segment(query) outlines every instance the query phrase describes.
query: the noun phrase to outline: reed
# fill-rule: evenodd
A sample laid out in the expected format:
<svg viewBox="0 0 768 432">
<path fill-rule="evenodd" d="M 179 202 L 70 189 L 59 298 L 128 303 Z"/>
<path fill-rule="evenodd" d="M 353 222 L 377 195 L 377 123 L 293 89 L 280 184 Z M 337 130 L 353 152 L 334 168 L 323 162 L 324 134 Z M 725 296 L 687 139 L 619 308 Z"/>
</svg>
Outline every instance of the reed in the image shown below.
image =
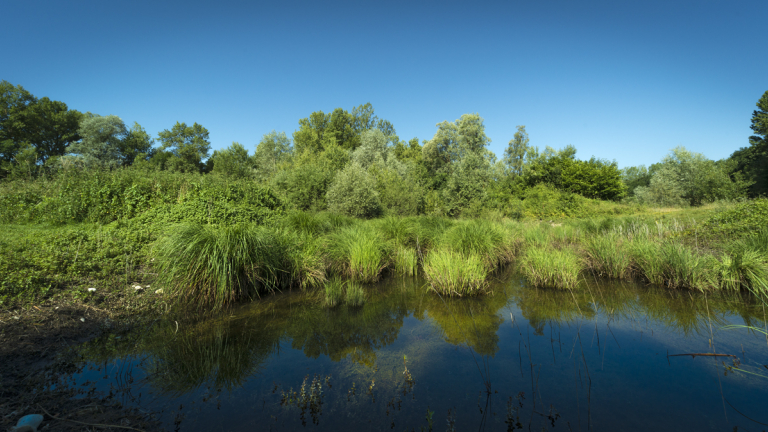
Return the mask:
<svg viewBox="0 0 768 432">
<path fill-rule="evenodd" d="M 328 250 L 332 267 L 339 273 L 355 281 L 367 283 L 374 282 L 379 279 L 382 270 L 386 267 L 385 258 L 386 243 L 379 232 L 369 226 L 359 224 L 343 229 L 329 237 Z"/>
<path fill-rule="evenodd" d="M 431 251 L 427 256 L 423 265 L 425 275 L 431 286 L 435 291 L 443 295 L 454 296 L 475 295 L 483 291 L 487 285 L 486 280 L 487 270 L 482 258 L 475 254 L 466 255 L 455 251 L 439 249 Z"/>
<path fill-rule="evenodd" d="M 158 268 L 158 285 L 180 302 L 197 306 L 218 309 L 238 301 L 251 298 L 261 290 L 271 291 L 290 284 L 289 262 L 285 238 L 275 231 L 267 228 L 241 225 L 215 227 L 207 225 L 182 225 L 171 230 L 170 234 L 160 241 L 156 250 L 156 260 Z"/>
<path fill-rule="evenodd" d="M 321 286 L 326 280 L 326 263 L 323 244 L 319 239 L 309 234 L 283 233 L 286 237 L 291 239 L 291 247 L 288 251 L 291 271 L 291 280 L 293 285 L 297 285 L 303 289 L 315 286 Z"/>
<path fill-rule="evenodd" d="M 631 259 L 619 237 L 613 233 L 608 235 L 596 236 L 588 238 L 585 242 L 585 247 L 589 261 L 589 265 L 598 276 L 604 276 L 616 279 L 625 279 L 629 277 L 631 270 Z"/>
<path fill-rule="evenodd" d="M 534 287 L 549 287 L 563 289 L 574 289 L 578 283 L 578 278 L 583 266 L 582 260 L 574 251 L 567 249 L 560 250 L 541 247 L 531 247 L 526 250 L 522 257 L 520 264 L 520 271 Z"/>
<path fill-rule="evenodd" d="M 384 239 L 391 242 L 397 246 L 410 246 L 415 245 L 416 233 L 416 228 L 412 220 L 408 218 L 389 216 L 376 221 L 376 227 L 381 233 Z"/>
</svg>

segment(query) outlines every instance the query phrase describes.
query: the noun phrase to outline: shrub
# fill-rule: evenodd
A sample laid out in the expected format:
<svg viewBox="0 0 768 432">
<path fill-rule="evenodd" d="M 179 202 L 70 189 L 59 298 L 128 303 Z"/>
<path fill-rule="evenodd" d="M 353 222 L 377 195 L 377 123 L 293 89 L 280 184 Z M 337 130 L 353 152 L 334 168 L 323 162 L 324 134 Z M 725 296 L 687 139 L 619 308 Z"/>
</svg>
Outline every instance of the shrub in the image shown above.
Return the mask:
<svg viewBox="0 0 768 432">
<path fill-rule="evenodd" d="M 345 168 L 336 175 L 326 194 L 326 200 L 330 211 L 341 214 L 361 218 L 371 218 L 381 214 L 382 208 L 373 178 L 360 165 L 353 163 Z"/>
</svg>

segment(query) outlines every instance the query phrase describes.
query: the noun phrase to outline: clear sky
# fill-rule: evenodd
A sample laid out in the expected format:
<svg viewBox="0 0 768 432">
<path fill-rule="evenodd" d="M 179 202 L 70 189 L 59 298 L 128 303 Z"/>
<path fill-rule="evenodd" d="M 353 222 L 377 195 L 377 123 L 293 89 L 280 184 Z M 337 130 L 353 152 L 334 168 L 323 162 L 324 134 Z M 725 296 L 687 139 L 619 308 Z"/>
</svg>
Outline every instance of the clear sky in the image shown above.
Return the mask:
<svg viewBox="0 0 768 432">
<path fill-rule="evenodd" d="M 478 113 L 484 118 L 491 150 L 501 156 L 518 125 L 526 125 L 533 146 L 561 148 L 572 143 L 583 160 L 593 156 L 617 160 L 620 167 L 658 162 L 672 148 L 680 145 L 717 160 L 748 144 L 750 119 L 758 99 L 768 88 L 768 56 L 765 51 L 767 0 L 692 1 L 552 0 L 482 2 L 418 1 L 308 1 L 304 2 L 158 1 L 3 0 L 2 7 L 0 78 L 21 85 L 35 95 L 63 101 L 76 110 L 118 115 L 130 126 L 136 120 L 153 135 L 178 121 L 203 124 L 209 131 L 214 150 L 238 141 L 252 152 L 262 136 L 273 129 L 291 134 L 298 128 L 298 120 L 314 111 L 372 103 L 378 117 L 392 121 L 401 139 L 431 139 L 439 121 L 456 119 L 465 113 Z"/>
</svg>

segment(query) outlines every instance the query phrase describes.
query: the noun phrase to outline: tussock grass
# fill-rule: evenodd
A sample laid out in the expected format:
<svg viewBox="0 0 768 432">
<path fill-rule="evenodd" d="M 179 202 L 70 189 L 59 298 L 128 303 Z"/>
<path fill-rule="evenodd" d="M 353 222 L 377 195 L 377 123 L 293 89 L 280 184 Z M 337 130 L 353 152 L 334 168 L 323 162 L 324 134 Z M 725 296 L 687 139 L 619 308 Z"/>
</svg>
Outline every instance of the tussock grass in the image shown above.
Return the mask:
<svg viewBox="0 0 768 432">
<path fill-rule="evenodd" d="M 431 251 L 427 256 L 423 264 L 425 275 L 434 290 L 442 295 L 454 296 L 475 295 L 485 290 L 487 270 L 482 258 L 475 254 L 466 255 L 455 251 L 441 249 Z"/>
<path fill-rule="evenodd" d="M 416 233 L 416 227 L 411 218 L 405 218 L 399 217 L 389 216 L 376 221 L 376 227 L 381 233 L 384 239 L 391 242 L 397 246 L 410 246 L 415 245 Z"/>
<path fill-rule="evenodd" d="M 487 271 L 493 271 L 502 264 L 511 261 L 514 255 L 515 248 L 498 224 L 483 220 L 461 221 L 445 231 L 440 243 L 445 248 L 465 256 L 478 256 L 482 260 Z"/>
<path fill-rule="evenodd" d="M 333 227 L 329 220 L 317 214 L 303 211 L 295 211 L 286 215 L 281 221 L 281 225 L 287 229 L 293 231 L 306 235 L 317 236 L 330 231 Z"/>
<path fill-rule="evenodd" d="M 588 238 L 585 242 L 585 248 L 589 259 L 589 263 L 592 269 L 597 275 L 617 279 L 624 279 L 628 278 L 631 272 L 631 259 L 619 237 L 613 233 L 608 235 L 598 236 Z"/>
<path fill-rule="evenodd" d="M 661 249 L 665 267 L 665 285 L 672 288 L 686 288 L 702 290 L 713 288 L 715 285 L 713 270 L 716 262 L 713 257 L 706 255 L 700 255 L 687 246 L 677 243 L 664 243 Z"/>
<path fill-rule="evenodd" d="M 173 229 L 169 235 L 159 242 L 157 249 L 158 285 L 175 297 L 178 302 L 217 309 L 241 300 L 251 298 L 261 290 L 271 291 L 286 286 L 290 282 L 289 273 L 288 245 L 279 233 L 268 228 L 239 225 L 218 227 L 197 225 L 183 225 Z"/>
<path fill-rule="evenodd" d="M 355 281 L 367 283 L 375 282 L 379 279 L 381 272 L 386 266 L 385 260 L 386 254 L 386 243 L 379 232 L 367 225 L 360 224 L 343 229 L 329 237 L 328 250 L 331 261 L 331 266 L 339 273 Z"/>
<path fill-rule="evenodd" d="M 550 287 L 562 289 L 571 289 L 576 287 L 578 283 L 578 278 L 583 266 L 582 260 L 574 251 L 567 249 L 560 250 L 541 247 L 531 247 L 526 250 L 522 257 L 520 264 L 521 272 L 534 287 Z"/>
<path fill-rule="evenodd" d="M 639 276 L 644 277 L 649 283 L 660 285 L 664 282 L 665 265 L 660 245 L 654 241 L 646 237 L 639 237 L 630 243 L 629 248 L 630 255 L 634 266 L 634 272 Z"/>
<path fill-rule="evenodd" d="M 525 249 L 532 248 L 543 248 L 549 246 L 550 242 L 550 234 L 549 229 L 551 228 L 547 225 L 536 224 L 538 225 L 527 225 L 523 231 L 523 244 Z"/>
<path fill-rule="evenodd" d="M 394 263 L 394 269 L 397 274 L 408 276 L 415 276 L 418 272 L 418 257 L 416 249 L 404 246 L 397 246 L 394 250 L 392 260 Z"/>
<path fill-rule="evenodd" d="M 326 263 L 323 244 L 319 239 L 307 234 L 285 233 L 284 235 L 290 239 L 291 247 L 289 251 L 289 255 L 292 284 L 298 285 L 303 289 L 315 286 L 321 286 L 326 280 Z"/>
<path fill-rule="evenodd" d="M 768 264 L 766 264 L 766 255 L 758 251 L 751 249 L 745 249 L 723 255 L 717 267 L 717 274 L 720 287 L 731 290 L 738 290 L 743 287 L 752 291 L 756 294 L 768 295 Z"/>
</svg>

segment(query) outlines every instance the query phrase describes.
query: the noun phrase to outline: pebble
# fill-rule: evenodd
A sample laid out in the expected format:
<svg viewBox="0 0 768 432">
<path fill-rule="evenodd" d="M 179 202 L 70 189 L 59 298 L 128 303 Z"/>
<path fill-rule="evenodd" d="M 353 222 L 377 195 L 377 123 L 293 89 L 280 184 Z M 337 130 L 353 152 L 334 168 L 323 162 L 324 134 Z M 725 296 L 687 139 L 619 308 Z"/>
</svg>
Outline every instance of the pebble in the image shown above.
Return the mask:
<svg viewBox="0 0 768 432">
<path fill-rule="evenodd" d="M 85 322 L 85 318 L 80 318 L 81 322 Z"/>
<path fill-rule="evenodd" d="M 88 291 L 91 292 L 95 292 L 96 290 L 96 288 L 88 288 Z"/>
<path fill-rule="evenodd" d="M 162 294 L 163 292 L 162 288 L 159 289 L 154 292 L 157 294 Z"/>
<path fill-rule="evenodd" d="M 43 416 L 39 414 L 33 414 L 24 416 L 20 419 L 15 427 L 11 429 L 14 432 L 37 432 L 37 429 L 43 420 Z"/>
<path fill-rule="evenodd" d="M 139 285 L 136 285 L 132 287 L 134 288 L 134 289 L 138 291 L 138 290 L 142 290 L 143 288 L 143 287 Z"/>
</svg>

